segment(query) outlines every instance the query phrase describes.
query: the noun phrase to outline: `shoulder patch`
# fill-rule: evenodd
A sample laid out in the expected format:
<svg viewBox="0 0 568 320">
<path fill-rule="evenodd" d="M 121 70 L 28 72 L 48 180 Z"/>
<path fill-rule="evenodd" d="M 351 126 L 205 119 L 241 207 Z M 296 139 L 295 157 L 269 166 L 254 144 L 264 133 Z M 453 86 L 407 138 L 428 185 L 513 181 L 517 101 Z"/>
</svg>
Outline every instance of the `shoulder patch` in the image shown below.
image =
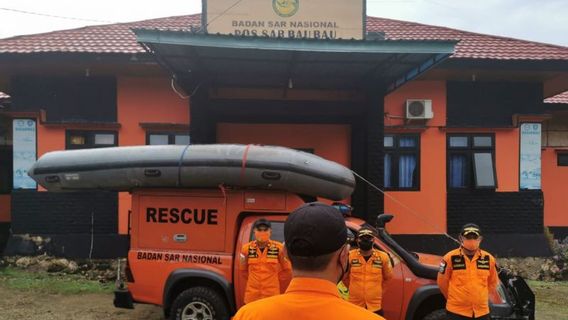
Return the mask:
<svg viewBox="0 0 568 320">
<path fill-rule="evenodd" d="M 377 268 L 382 268 L 382 260 L 379 256 L 377 259 L 373 260 L 372 265 L 372 267 Z"/>
<path fill-rule="evenodd" d="M 451 256 L 451 262 L 453 271 L 454 270 L 464 270 L 466 269 L 466 265 L 464 257 L 460 255 L 453 255 L 455 256 Z"/>
<path fill-rule="evenodd" d="M 439 273 L 441 274 L 445 274 L 445 273 L 447 266 L 446 262 L 445 261 L 441 261 L 439 268 Z"/>
<path fill-rule="evenodd" d="M 360 259 L 352 259 L 351 262 L 351 266 L 354 267 L 360 267 L 361 265 L 360 261 L 358 260 Z"/>
<path fill-rule="evenodd" d="M 490 268 L 490 257 L 487 255 L 480 257 L 476 262 L 477 269 L 480 270 L 489 270 Z"/>
</svg>

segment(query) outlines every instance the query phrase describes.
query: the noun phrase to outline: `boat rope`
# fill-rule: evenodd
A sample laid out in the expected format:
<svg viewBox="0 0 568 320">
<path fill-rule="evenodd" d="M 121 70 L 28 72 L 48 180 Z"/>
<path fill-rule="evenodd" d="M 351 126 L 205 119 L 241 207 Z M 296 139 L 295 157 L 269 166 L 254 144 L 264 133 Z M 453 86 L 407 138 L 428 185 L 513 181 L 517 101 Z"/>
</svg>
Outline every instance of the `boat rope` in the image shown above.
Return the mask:
<svg viewBox="0 0 568 320">
<path fill-rule="evenodd" d="M 181 154 L 178 164 L 178 172 L 177 187 L 180 187 L 181 185 L 181 171 L 183 160 L 184 157 L 186 152 L 190 145 L 189 143 L 188 145 L 186 145 L 182 153 Z"/>
<path fill-rule="evenodd" d="M 424 215 L 420 215 L 417 211 L 413 209 L 397 199 L 380 188 L 351 169 L 352 173 L 371 187 L 386 197 L 390 199 L 404 208 L 408 210 L 408 212 L 423 222 L 431 227 L 438 232 L 442 231 L 443 235 L 459 244 L 460 244 L 460 241 L 449 235 L 445 230 L 443 231 L 437 226 L 431 223 L 428 219 L 424 218 Z"/>
<path fill-rule="evenodd" d="M 241 184 L 244 184 L 245 180 L 246 163 L 247 163 L 249 149 L 250 151 L 251 144 L 248 144 L 245 148 L 244 152 L 243 153 L 242 164 L 240 176 L 240 180 Z"/>
</svg>

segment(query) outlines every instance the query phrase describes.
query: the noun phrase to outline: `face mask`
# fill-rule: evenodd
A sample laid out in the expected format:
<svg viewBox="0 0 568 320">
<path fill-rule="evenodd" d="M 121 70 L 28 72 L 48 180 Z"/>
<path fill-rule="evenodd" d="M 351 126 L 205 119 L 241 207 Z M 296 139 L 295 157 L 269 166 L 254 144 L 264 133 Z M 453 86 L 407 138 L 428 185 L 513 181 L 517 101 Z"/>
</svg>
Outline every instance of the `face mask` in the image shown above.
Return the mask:
<svg viewBox="0 0 568 320">
<path fill-rule="evenodd" d="M 268 241 L 270 238 L 270 232 L 268 231 L 261 231 L 255 230 L 254 233 L 255 238 L 257 241 L 264 242 L 268 242 Z"/>
<path fill-rule="evenodd" d="M 372 249 L 373 243 L 374 242 L 370 239 L 363 239 L 359 241 L 359 245 L 360 249 L 364 251 L 368 251 L 368 250 Z"/>
<path fill-rule="evenodd" d="M 350 262 L 348 258 L 347 261 L 345 268 L 342 264 L 341 261 L 341 255 L 339 258 L 338 264 L 340 265 L 341 269 L 341 274 L 338 280 L 337 281 L 338 284 L 350 270 Z"/>
<path fill-rule="evenodd" d="M 477 239 L 464 239 L 462 242 L 462 247 L 470 251 L 475 251 L 479 249 L 481 240 Z"/>
</svg>

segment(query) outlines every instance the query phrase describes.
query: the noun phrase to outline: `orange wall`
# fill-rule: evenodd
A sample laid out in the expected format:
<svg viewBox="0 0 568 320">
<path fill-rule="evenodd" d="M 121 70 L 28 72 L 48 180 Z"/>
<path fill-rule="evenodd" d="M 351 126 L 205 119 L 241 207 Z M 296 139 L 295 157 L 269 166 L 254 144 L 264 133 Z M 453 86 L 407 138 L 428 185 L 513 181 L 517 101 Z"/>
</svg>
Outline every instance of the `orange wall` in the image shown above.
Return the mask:
<svg viewBox="0 0 568 320">
<path fill-rule="evenodd" d="M 520 143 L 519 128 L 509 130 L 495 131 L 495 138 L 496 162 L 496 170 L 498 187 L 497 192 L 519 192 L 519 171 Z"/>
<path fill-rule="evenodd" d="M 37 128 L 37 148 L 38 146 L 37 155 L 38 158 L 47 152 L 61 150 L 65 150 L 65 128 L 59 128 L 47 127 L 38 123 Z"/>
<path fill-rule="evenodd" d="M 420 191 L 388 191 L 385 196 L 385 212 L 396 216 L 389 225 L 389 231 L 398 234 L 438 234 L 446 232 L 446 159 L 445 134 L 436 128 L 431 128 L 421 133 L 420 166 Z"/>
<path fill-rule="evenodd" d="M 434 118 L 427 122 L 427 127 L 438 127 L 445 126 L 446 122 L 446 85 L 445 81 L 414 81 L 409 83 L 392 93 L 386 96 L 384 101 L 385 105 L 385 128 L 392 126 L 398 126 L 404 124 L 406 101 L 408 99 L 427 99 L 432 100 Z"/>
<path fill-rule="evenodd" d="M 547 148 L 542 150 L 542 188 L 544 195 L 544 222 L 545 226 L 557 226 L 568 227 L 568 195 L 567 191 L 568 171 L 568 167 L 557 166 L 557 152 L 552 148 Z"/>
<path fill-rule="evenodd" d="M 432 99 L 434 118 L 426 123 L 428 128 L 420 133 L 420 191 L 388 191 L 385 196 L 385 213 L 395 214 L 395 219 L 389 225 L 389 231 L 399 234 L 438 234 L 446 232 L 446 146 L 445 133 L 437 127 L 445 126 L 446 118 L 446 86 L 444 81 L 414 81 L 385 97 L 385 113 L 391 116 L 404 117 L 405 113 L 405 99 Z M 399 126 L 404 124 L 404 120 L 385 115 L 385 132 L 404 132 L 397 129 L 389 129 L 388 126 Z"/>
<path fill-rule="evenodd" d="M 153 123 L 166 123 L 189 124 L 189 104 L 188 100 L 180 98 L 171 88 L 169 79 L 165 78 L 144 78 L 122 77 L 118 78 L 117 99 L 117 119 L 121 126 L 119 133 L 119 145 L 144 145 L 146 141 L 146 134 L 143 128 L 140 127 L 140 123 L 148 122 Z"/>
<path fill-rule="evenodd" d="M 146 141 L 146 133 L 144 129 L 140 127 L 140 123 L 164 123 L 189 124 L 189 100 L 180 98 L 172 89 L 168 78 L 153 78 L 119 77 L 117 83 L 117 122 L 121 124 L 119 132 L 119 145 L 123 146 L 132 145 L 145 145 Z M 131 208 L 131 196 L 127 193 L 119 193 L 119 234 L 126 234 L 128 231 L 128 212 Z"/>
<path fill-rule="evenodd" d="M 11 220 L 11 196 L 7 194 L 4 194 L 0 195 L 0 223 L 5 222 L 10 222 Z"/>
<path fill-rule="evenodd" d="M 220 123 L 217 127 L 217 143 L 224 143 L 258 144 L 267 145 L 278 145 L 293 148 L 313 148 L 316 154 L 322 157 L 339 163 L 350 168 L 351 148 L 350 144 L 351 134 L 349 125 L 330 124 L 242 124 Z"/>
</svg>

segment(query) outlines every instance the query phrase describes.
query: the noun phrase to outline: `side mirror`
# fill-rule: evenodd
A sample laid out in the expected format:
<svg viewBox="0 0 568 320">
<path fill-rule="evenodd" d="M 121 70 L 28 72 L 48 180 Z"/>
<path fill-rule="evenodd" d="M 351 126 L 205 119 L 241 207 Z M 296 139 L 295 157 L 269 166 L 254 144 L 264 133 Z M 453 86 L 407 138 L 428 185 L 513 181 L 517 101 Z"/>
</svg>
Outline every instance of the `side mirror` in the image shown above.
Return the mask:
<svg viewBox="0 0 568 320">
<path fill-rule="evenodd" d="M 376 223 L 376 228 L 379 229 L 384 229 L 389 222 L 394 218 L 394 216 L 390 214 L 381 214 L 377 216 Z"/>
</svg>

